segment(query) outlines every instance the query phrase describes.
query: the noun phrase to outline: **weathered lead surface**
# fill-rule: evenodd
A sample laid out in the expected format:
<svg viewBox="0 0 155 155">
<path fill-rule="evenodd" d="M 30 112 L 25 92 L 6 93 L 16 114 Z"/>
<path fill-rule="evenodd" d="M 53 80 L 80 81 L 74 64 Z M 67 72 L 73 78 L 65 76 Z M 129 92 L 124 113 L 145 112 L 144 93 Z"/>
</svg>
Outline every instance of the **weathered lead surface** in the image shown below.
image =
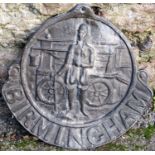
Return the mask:
<svg viewBox="0 0 155 155">
<path fill-rule="evenodd" d="M 9 73 L 9 79 L 3 88 L 3 95 L 10 109 L 21 124 L 31 133 L 48 143 L 67 148 L 82 149 L 91 149 L 109 142 L 120 136 L 124 133 L 136 122 L 149 106 L 152 94 L 147 85 L 147 75 L 143 70 L 137 71 L 128 41 L 120 31 L 109 22 L 93 14 L 92 10 L 88 6 L 82 5 L 78 5 L 66 14 L 58 15 L 47 20 L 27 44 L 20 64 L 16 64 L 11 67 Z"/>
</svg>

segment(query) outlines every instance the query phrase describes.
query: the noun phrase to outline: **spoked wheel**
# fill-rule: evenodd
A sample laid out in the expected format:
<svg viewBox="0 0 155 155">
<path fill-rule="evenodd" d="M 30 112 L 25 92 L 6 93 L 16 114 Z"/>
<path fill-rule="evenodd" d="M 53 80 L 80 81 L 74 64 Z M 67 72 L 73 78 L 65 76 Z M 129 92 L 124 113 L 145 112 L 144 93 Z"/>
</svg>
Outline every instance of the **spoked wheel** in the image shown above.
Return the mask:
<svg viewBox="0 0 155 155">
<path fill-rule="evenodd" d="M 94 107 L 99 107 L 104 105 L 105 103 L 106 105 L 106 101 L 108 97 L 110 94 L 110 90 L 108 85 L 103 81 L 97 81 L 93 83 L 88 87 L 87 93 L 87 97 L 89 102 L 87 102 L 88 105 Z"/>
<path fill-rule="evenodd" d="M 38 96 L 41 101 L 47 104 L 55 104 L 56 100 L 56 96 L 59 96 L 59 98 L 63 97 L 64 93 L 64 88 L 62 84 L 60 82 L 56 81 L 53 82 L 52 80 L 44 80 L 40 82 L 38 86 L 37 93 L 38 91 Z"/>
</svg>

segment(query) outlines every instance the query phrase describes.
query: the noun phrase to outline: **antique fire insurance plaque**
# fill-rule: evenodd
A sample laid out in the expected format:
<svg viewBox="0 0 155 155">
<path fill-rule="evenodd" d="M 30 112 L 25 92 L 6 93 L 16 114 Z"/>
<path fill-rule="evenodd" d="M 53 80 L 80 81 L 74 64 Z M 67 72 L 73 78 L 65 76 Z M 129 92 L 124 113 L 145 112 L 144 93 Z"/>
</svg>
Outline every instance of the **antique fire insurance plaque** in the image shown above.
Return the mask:
<svg viewBox="0 0 155 155">
<path fill-rule="evenodd" d="M 149 109 L 152 94 L 147 85 L 147 74 L 142 70 L 137 70 L 128 40 L 125 37 L 115 26 L 101 17 L 95 15 L 89 6 L 85 5 L 77 5 L 67 13 L 52 17 L 45 22 L 26 45 L 22 58 L 21 63 L 12 65 L 9 71 L 9 78 L 2 89 L 4 98 L 10 109 L 16 118 L 22 125 L 26 129 L 32 134 L 47 143 L 65 148 L 82 149 L 91 149 L 108 143 L 122 135 L 138 120 L 145 111 Z"/>
</svg>

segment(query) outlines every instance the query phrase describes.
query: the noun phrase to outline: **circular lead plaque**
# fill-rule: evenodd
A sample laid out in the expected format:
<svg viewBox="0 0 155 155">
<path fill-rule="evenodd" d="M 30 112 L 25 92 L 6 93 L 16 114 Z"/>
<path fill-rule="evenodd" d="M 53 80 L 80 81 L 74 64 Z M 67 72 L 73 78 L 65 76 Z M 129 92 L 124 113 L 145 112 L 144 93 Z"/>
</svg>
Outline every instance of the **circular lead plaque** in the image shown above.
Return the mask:
<svg viewBox="0 0 155 155">
<path fill-rule="evenodd" d="M 67 148 L 84 149 L 93 148 L 102 145 L 111 141 L 123 134 L 141 115 L 147 107 L 147 103 L 150 99 L 150 91 L 146 88 L 144 92 L 142 87 L 146 87 L 146 82 L 147 76 L 144 71 L 136 73 L 135 65 L 128 42 L 122 33 L 110 23 L 99 17 L 93 14 L 92 10 L 88 6 L 78 5 L 67 13 L 48 19 L 36 33 L 26 46 L 21 62 L 21 66 L 15 64 L 10 70 L 10 81 L 4 86 L 3 91 L 4 96 L 11 110 L 14 114 L 19 122 L 30 132 L 44 141 L 48 143 Z"/>
</svg>

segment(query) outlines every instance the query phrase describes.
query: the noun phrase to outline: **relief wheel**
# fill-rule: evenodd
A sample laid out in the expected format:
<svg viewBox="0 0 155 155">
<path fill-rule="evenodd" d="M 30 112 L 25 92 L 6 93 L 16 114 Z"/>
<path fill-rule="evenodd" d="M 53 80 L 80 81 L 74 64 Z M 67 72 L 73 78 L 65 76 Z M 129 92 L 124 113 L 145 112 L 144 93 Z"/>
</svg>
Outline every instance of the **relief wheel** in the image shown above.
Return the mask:
<svg viewBox="0 0 155 155">
<path fill-rule="evenodd" d="M 103 81 L 97 81 L 93 83 L 88 87 L 87 94 L 88 102 L 86 103 L 90 106 L 95 107 L 99 107 L 105 105 L 109 95 L 110 95 L 110 89 L 108 85 L 108 84 Z"/>
<path fill-rule="evenodd" d="M 42 80 L 39 84 L 37 90 L 38 96 L 41 101 L 47 104 L 55 104 L 56 96 L 57 94 L 61 96 L 65 95 L 64 94 L 64 89 L 61 83 L 57 81 L 47 80 Z"/>
</svg>

